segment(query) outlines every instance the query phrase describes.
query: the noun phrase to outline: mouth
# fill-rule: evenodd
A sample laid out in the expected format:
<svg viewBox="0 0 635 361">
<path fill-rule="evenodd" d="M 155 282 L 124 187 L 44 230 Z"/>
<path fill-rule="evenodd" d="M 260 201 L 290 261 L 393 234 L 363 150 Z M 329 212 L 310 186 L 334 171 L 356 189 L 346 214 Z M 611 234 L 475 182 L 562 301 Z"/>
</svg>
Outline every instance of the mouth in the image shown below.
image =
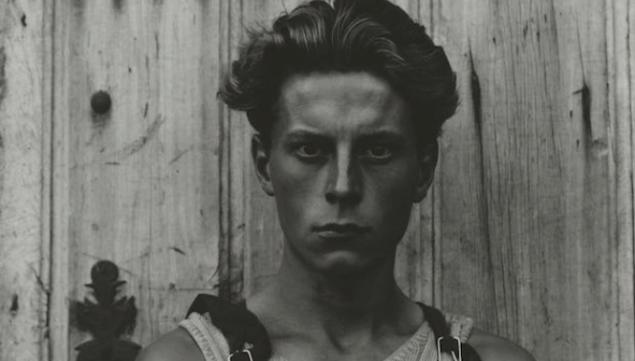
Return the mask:
<svg viewBox="0 0 635 361">
<path fill-rule="evenodd" d="M 356 237 L 365 233 L 369 231 L 370 227 L 363 226 L 353 223 L 328 223 L 314 227 L 314 231 L 316 232 L 318 236 L 324 239 L 336 240 L 339 239 L 348 239 Z"/>
</svg>

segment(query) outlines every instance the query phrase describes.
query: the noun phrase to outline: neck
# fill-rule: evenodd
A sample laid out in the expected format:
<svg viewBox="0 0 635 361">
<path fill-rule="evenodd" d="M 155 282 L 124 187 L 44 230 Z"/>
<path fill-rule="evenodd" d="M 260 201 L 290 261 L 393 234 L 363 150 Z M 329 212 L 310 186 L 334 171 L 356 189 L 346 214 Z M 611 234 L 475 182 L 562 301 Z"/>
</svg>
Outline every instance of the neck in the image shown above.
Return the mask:
<svg viewBox="0 0 635 361">
<path fill-rule="evenodd" d="M 362 271 L 332 274 L 312 269 L 305 264 L 286 247 L 281 266 L 272 286 L 273 295 L 291 318 L 307 324 L 320 325 L 327 333 L 344 335 L 362 331 L 375 332 L 386 327 L 399 327 L 403 322 L 405 311 L 411 303 L 396 284 L 393 271 L 394 265 L 394 255 L 386 257 L 386 261 L 369 266 Z"/>
</svg>

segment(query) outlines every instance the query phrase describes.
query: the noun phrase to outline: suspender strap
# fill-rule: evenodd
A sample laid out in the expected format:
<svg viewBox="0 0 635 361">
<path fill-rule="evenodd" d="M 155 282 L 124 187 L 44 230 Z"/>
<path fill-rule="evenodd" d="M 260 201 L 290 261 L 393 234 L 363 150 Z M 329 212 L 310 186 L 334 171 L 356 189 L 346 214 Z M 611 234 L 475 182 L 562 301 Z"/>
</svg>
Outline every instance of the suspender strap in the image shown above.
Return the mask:
<svg viewBox="0 0 635 361">
<path fill-rule="evenodd" d="M 474 348 L 469 344 L 460 342 L 460 339 L 450 336 L 450 329 L 443 314 L 437 309 L 422 303 L 418 303 L 422 310 L 425 318 L 430 326 L 437 340 L 437 348 L 439 353 L 446 352 L 452 355 L 455 360 L 472 361 L 481 361 L 481 359 Z"/>
<path fill-rule="evenodd" d="M 193 312 L 201 314 L 208 313 L 214 326 L 220 330 L 227 340 L 230 351 L 230 361 L 264 361 L 269 359 L 271 355 L 271 347 L 268 335 L 266 329 L 254 314 L 247 309 L 244 301 L 238 304 L 234 304 L 223 300 L 216 296 L 205 294 L 199 294 L 195 299 L 187 312 L 188 317 Z"/>
<path fill-rule="evenodd" d="M 187 316 L 194 312 L 202 315 L 208 313 L 212 322 L 223 334 L 228 342 L 230 354 L 229 361 L 266 361 L 271 357 L 272 349 L 266 329 L 254 314 L 247 309 L 244 301 L 236 304 L 225 301 L 216 296 L 205 294 L 199 294 L 187 311 Z M 437 345 L 440 352 L 452 354 L 457 361 L 461 356 L 463 361 L 482 361 L 474 349 L 469 344 L 463 343 L 450 335 L 450 328 L 444 316 L 438 309 L 419 303 L 425 317 L 437 340 Z"/>
</svg>

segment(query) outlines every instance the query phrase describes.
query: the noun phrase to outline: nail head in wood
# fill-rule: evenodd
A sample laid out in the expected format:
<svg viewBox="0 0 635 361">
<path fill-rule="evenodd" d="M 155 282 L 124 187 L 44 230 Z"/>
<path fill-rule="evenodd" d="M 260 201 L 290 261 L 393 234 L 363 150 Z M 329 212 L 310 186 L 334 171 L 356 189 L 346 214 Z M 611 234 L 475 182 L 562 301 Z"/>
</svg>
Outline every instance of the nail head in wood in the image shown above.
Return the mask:
<svg viewBox="0 0 635 361">
<path fill-rule="evenodd" d="M 93 111 L 97 114 L 101 115 L 105 114 L 110 110 L 112 103 L 110 95 L 106 91 L 101 90 L 94 93 L 91 98 L 91 107 Z"/>
</svg>

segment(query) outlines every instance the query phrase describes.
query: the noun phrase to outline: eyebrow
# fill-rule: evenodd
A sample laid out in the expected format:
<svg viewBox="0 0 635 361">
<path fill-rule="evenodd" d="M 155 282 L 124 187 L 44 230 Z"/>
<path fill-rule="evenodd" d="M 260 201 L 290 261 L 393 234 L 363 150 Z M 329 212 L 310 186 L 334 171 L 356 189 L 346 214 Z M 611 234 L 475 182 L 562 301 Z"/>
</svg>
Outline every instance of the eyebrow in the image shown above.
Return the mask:
<svg viewBox="0 0 635 361">
<path fill-rule="evenodd" d="M 386 130 L 380 130 L 362 134 L 359 138 L 360 140 L 365 141 L 387 141 L 397 143 L 405 143 L 406 139 L 403 135 L 394 131 Z"/>
<path fill-rule="evenodd" d="M 405 143 L 406 139 L 403 135 L 397 132 L 389 130 L 378 130 L 366 133 L 362 133 L 358 138 L 357 141 L 385 141 L 397 143 Z M 285 135 L 284 140 L 289 141 L 308 139 L 313 139 L 326 141 L 332 138 L 327 135 L 317 132 L 301 129 L 303 130 L 294 130 Z"/>
<path fill-rule="evenodd" d="M 312 139 L 323 140 L 325 141 L 329 139 L 329 137 L 323 134 L 317 132 L 306 130 L 295 130 L 286 134 L 284 138 L 285 141 L 291 141 L 308 139 Z"/>
</svg>

